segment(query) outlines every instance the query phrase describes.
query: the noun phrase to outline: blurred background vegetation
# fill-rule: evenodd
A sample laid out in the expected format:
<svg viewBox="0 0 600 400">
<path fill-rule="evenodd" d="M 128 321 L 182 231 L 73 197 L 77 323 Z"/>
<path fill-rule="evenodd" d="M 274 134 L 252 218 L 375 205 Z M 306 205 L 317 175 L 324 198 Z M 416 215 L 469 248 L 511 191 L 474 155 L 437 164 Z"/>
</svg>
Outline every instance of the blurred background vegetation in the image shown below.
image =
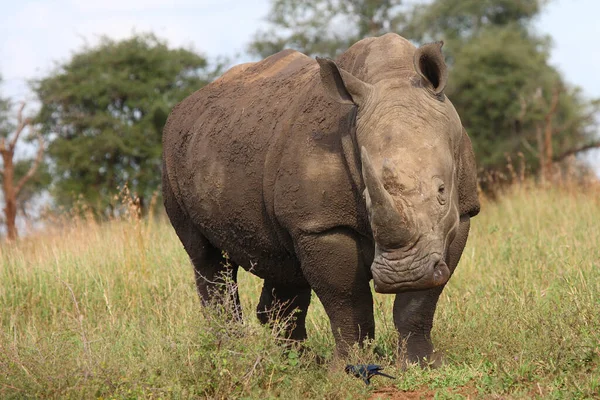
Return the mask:
<svg viewBox="0 0 600 400">
<path fill-rule="evenodd" d="M 472 139 L 479 166 L 482 190 L 491 191 L 498 182 L 509 181 L 516 175 L 538 176 L 540 180 L 554 180 L 568 170 L 579 178 L 593 176 L 592 170 L 575 156 L 589 149 L 600 147 L 598 120 L 600 100 L 583 97 L 581 88 L 570 85 L 549 61 L 550 38 L 536 31 L 533 22 L 549 2 L 542 0 L 436 0 L 430 1 L 370 0 L 272 0 L 267 22 L 248 42 L 247 53 L 258 60 L 285 48 L 293 48 L 310 55 L 335 57 L 361 38 L 395 32 L 417 44 L 444 39 L 444 50 L 451 72 L 447 91 Z M 12 196 L 14 204 L 5 208 L 3 222 L 9 224 L 15 215 L 27 216 L 30 204 L 48 203 L 54 210 L 69 209 L 82 201 L 99 217 L 113 216 L 115 197 L 126 184 L 138 201 L 142 212 L 146 212 L 160 185 L 161 132 L 169 112 L 175 104 L 225 71 L 237 60 L 210 60 L 192 50 L 169 47 L 166 41 L 152 33 L 141 33 L 120 41 L 104 38 L 97 44 L 80 48 L 46 75 L 30 83 L 40 105 L 37 115 L 20 116 L 22 130 L 28 132 L 15 141 L 20 122 L 14 112 L 17 99 L 0 98 L 0 138 L 7 143 L 0 176 L 6 204 Z M 43 157 L 17 157 L 12 166 L 7 164 L 15 155 L 8 145 L 13 141 L 43 151 Z M 17 186 L 23 180 L 20 190 L 10 192 L 9 186 Z M 12 178 L 5 175 L 12 168 Z"/>
</svg>

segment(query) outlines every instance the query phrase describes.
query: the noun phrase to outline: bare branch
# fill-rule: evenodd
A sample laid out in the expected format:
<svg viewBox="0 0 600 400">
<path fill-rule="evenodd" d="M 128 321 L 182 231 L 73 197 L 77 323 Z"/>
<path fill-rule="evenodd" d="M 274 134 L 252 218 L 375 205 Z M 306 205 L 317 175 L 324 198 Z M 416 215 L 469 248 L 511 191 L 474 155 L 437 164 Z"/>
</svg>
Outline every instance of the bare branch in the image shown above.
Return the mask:
<svg viewBox="0 0 600 400">
<path fill-rule="evenodd" d="M 28 126 L 31 122 L 30 118 L 23 119 L 23 110 L 26 104 L 25 102 L 21 102 L 21 104 L 17 113 L 17 127 L 13 138 L 9 144 L 9 150 L 13 151 L 15 147 L 20 135 L 27 125 Z"/>
<path fill-rule="evenodd" d="M 589 143 L 576 148 L 573 148 L 561 153 L 560 155 L 554 157 L 553 161 L 558 162 L 559 162 L 571 155 L 577 154 L 578 153 L 596 148 L 600 148 L 600 141 Z"/>
<path fill-rule="evenodd" d="M 37 131 L 38 142 L 38 146 L 39 146 L 36 158 L 27 173 L 20 179 L 15 188 L 15 196 L 17 196 L 24 185 L 35 173 L 42 161 L 44 152 L 44 141 L 42 135 Z"/>
</svg>

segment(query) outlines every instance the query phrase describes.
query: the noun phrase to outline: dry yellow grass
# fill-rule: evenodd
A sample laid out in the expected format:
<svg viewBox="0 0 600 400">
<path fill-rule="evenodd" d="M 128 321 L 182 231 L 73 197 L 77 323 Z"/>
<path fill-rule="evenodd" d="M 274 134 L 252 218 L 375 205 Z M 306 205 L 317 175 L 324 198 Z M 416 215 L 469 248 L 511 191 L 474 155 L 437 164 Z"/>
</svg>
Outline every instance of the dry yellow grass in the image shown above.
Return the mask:
<svg viewBox="0 0 600 400">
<path fill-rule="evenodd" d="M 385 354 L 386 371 L 399 378 L 395 381 L 376 380 L 369 388 L 335 368 L 316 364 L 315 355 L 328 357 L 334 346 L 325 312 L 315 298 L 308 315 L 309 349 L 302 356 L 279 345 L 275 333 L 257 324 L 253 312 L 262 282 L 245 272 L 239 278 L 245 324 L 227 324 L 215 309 L 202 314 L 187 257 L 168 223 L 162 219 L 139 220 L 126 211 L 122 219 L 100 224 L 83 217 L 12 244 L 0 244 L 0 398 L 366 398 L 376 390 L 393 384 L 397 390 L 427 390 L 441 398 L 459 398 L 464 395 L 516 398 L 589 398 L 600 395 L 600 198 L 597 192 L 531 187 L 513 189 L 494 203 L 484 202 L 482 214 L 474 219 L 470 240 L 457 271 L 441 299 L 435 321 L 434 341 L 447 358 L 447 366 L 435 371 L 415 369 L 400 371 L 392 364 L 396 338 L 391 319 L 392 296 L 376 295 L 377 337 L 373 345 Z M 373 361 L 372 348 L 355 351 L 354 360 Z"/>
</svg>

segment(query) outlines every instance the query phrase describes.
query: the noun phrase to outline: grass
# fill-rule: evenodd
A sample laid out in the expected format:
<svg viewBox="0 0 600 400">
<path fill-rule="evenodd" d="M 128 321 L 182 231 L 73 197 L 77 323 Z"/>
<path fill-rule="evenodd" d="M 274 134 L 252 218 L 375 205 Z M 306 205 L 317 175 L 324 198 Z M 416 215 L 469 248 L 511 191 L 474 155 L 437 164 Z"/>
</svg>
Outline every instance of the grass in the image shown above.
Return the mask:
<svg viewBox="0 0 600 400">
<path fill-rule="evenodd" d="M 14 244 L 0 245 L 0 398 L 183 398 L 368 398 L 376 396 L 383 398 L 592 398 L 600 396 L 600 195 L 592 193 L 531 187 L 514 189 L 494 203 L 485 202 L 481 215 L 474 219 L 470 239 L 456 273 L 440 299 L 433 335 L 435 345 L 446 355 L 447 365 L 438 370 L 398 369 L 393 362 L 396 339 L 391 316 L 393 296 L 375 295 L 377 337 L 370 347 L 355 350 L 350 361 L 374 361 L 373 346 L 384 352 L 385 371 L 397 377 L 395 381 L 375 379 L 370 387 L 344 373 L 341 365 L 316 363 L 317 356 L 330 357 L 334 344 L 323 308 L 315 298 L 308 315 L 308 351 L 286 350 L 277 340 L 277 330 L 259 326 L 253 313 L 262 282 L 245 272 L 239 277 L 245 324 L 227 323 L 216 309 L 202 311 L 194 287 L 191 266 L 171 227 L 164 220 L 140 221 L 130 216 L 101 225 L 82 218 Z"/>
</svg>

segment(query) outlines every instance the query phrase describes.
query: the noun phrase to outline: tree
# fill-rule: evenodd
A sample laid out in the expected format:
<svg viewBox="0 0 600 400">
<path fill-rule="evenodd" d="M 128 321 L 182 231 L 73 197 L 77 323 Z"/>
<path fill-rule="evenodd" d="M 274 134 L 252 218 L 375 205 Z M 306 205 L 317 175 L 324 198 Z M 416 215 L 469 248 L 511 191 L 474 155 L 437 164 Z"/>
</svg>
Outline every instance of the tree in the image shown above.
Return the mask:
<svg viewBox="0 0 600 400">
<path fill-rule="evenodd" d="M 122 41 L 115 41 L 104 37 L 96 47 L 86 46 L 48 76 L 34 83 L 33 87 L 43 105 L 37 118 L 43 133 L 49 140 L 48 152 L 53 180 L 53 194 L 56 204 L 70 206 L 78 196 L 85 201 L 96 211 L 102 213 L 110 209 L 114 195 L 125 185 L 139 197 L 141 206 L 159 189 L 161 173 L 161 145 L 162 129 L 171 108 L 185 97 L 210 81 L 219 68 L 212 70 L 204 57 L 186 49 L 172 49 L 163 41 L 151 34 L 141 34 Z"/>
<path fill-rule="evenodd" d="M 16 127 L 12 125 L 7 115 L 10 108 L 10 102 L 5 99 L 0 99 L 0 153 L 2 160 L 2 166 L 0 170 L 0 175 L 4 200 L 4 222 L 6 227 L 7 237 L 10 240 L 16 240 L 18 236 L 18 232 L 16 224 L 16 220 L 18 209 L 18 200 L 21 193 L 25 192 L 26 185 L 36 173 L 42 161 L 44 152 L 44 142 L 42 137 L 38 132 L 34 132 L 38 139 L 38 147 L 35 159 L 15 161 L 15 151 L 21 135 L 28 127 L 32 129 L 31 118 L 23 118 L 23 110 L 26 104 L 22 102 L 17 112 Z"/>
<path fill-rule="evenodd" d="M 538 0 L 435 0 L 425 7 L 416 8 L 406 30 L 418 41 L 444 40 L 452 74 L 447 91 L 472 138 L 479 165 L 485 169 L 499 169 L 504 165 L 506 154 L 524 153 L 528 165 L 545 172 L 549 170 L 549 163 L 561 159 L 563 155 L 594 147 L 597 124 L 598 102 L 586 100 L 579 89 L 569 87 L 556 69 L 548 63 L 550 43 L 549 37 L 539 36 L 533 31 L 531 20 L 539 14 L 546 2 Z"/>
<path fill-rule="evenodd" d="M 422 2 L 414 7 L 406 31 L 411 38 L 423 40 L 440 40 L 440 36 L 451 45 L 458 45 L 463 40 L 468 40 L 478 35 L 481 30 L 489 26 L 502 27 L 510 27 L 522 32 L 529 31 L 531 20 L 540 13 L 547 0 L 435 0 L 427 2 Z"/>
<path fill-rule="evenodd" d="M 270 27 L 266 30 L 258 31 L 249 47 L 249 53 L 263 58 L 273 54 L 285 48 L 291 48 L 313 56 L 326 56 L 333 57 L 346 49 L 357 41 L 368 36 L 376 36 L 388 32 L 400 32 L 405 22 L 402 4 L 402 0 L 273 0 L 268 19 Z"/>
</svg>

